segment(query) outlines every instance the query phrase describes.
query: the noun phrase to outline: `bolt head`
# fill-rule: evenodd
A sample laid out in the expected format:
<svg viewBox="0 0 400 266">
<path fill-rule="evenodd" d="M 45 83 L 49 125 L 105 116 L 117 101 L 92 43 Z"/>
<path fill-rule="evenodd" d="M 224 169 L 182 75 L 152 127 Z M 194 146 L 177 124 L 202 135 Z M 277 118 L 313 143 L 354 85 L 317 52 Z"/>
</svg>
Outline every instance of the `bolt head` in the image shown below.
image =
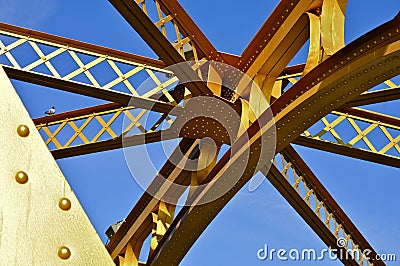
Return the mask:
<svg viewBox="0 0 400 266">
<path fill-rule="evenodd" d="M 17 131 L 18 135 L 22 137 L 26 137 L 28 136 L 30 132 L 29 128 L 25 125 L 19 125 L 17 129 Z"/>
<path fill-rule="evenodd" d="M 65 260 L 69 258 L 71 256 L 71 252 L 69 248 L 65 246 L 60 246 L 62 247 L 59 247 L 58 251 L 58 255 L 61 259 Z"/>
<path fill-rule="evenodd" d="M 23 171 L 18 171 L 15 176 L 16 181 L 20 184 L 24 184 L 27 183 L 28 179 L 28 175 Z"/>
<path fill-rule="evenodd" d="M 69 210 L 71 207 L 71 201 L 67 198 L 64 197 L 60 199 L 58 205 L 60 208 L 61 209 L 65 211 Z"/>
</svg>

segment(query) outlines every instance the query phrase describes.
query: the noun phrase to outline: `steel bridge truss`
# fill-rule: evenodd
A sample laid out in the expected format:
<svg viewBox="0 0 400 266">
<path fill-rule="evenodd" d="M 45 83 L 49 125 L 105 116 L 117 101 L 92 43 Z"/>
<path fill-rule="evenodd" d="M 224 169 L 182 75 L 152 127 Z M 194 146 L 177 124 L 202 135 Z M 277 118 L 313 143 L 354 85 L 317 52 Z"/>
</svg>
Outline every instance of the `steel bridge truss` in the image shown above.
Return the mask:
<svg viewBox="0 0 400 266">
<path fill-rule="evenodd" d="M 295 144 L 399 168 L 400 164 L 400 118 L 367 110 L 368 105 L 400 100 L 400 90 L 398 82 L 400 49 L 399 16 L 373 30 L 345 47 L 343 37 L 346 0 L 289 0 L 281 1 L 240 56 L 235 56 L 216 50 L 210 42 L 176 0 L 109 0 L 112 4 L 157 54 L 161 60 L 152 59 L 14 26 L 0 23 L 0 45 L 1 83 L 12 91 L 8 78 L 104 100 L 104 104 L 33 119 L 33 123 L 53 157 L 57 159 L 161 141 L 180 137 L 180 143 L 126 218 L 106 247 L 114 263 L 121 265 L 143 265 L 139 260 L 140 252 L 148 252 L 147 265 L 178 264 L 203 231 L 240 188 L 258 172 L 262 173 L 315 232 L 328 247 L 337 247 L 338 238 L 346 239 L 346 245 L 337 248 L 337 252 L 350 250 L 369 251 L 372 259 L 376 252 L 290 144 Z M 246 127 L 229 146 L 229 150 L 218 160 L 208 158 L 208 151 L 200 148 L 200 137 L 191 132 L 185 135 L 176 134 L 174 130 L 188 108 L 187 101 L 198 96 L 209 96 L 239 107 L 238 113 Z M 189 82 L 183 86 L 178 82 L 203 77 L 206 61 L 222 62 L 240 69 L 254 80 L 270 103 L 270 107 L 261 108 L 256 114 L 249 114 L 244 107 L 246 102 L 256 98 L 243 99 L 237 91 L 231 91 L 212 82 L 210 76 L 205 78 L 206 82 Z M 231 189 L 221 197 L 206 204 L 194 204 L 210 197 L 242 161 L 247 161 L 243 174 Z M 258 147 L 263 143 L 262 137 L 277 139 L 276 153 L 271 168 L 263 159 Z M 174 188 L 171 184 L 179 184 L 190 189 L 186 201 L 192 204 L 175 213 L 176 203 L 159 200 L 165 198 L 179 199 L 185 191 Z M 310 42 L 308 58 L 304 65 L 287 66 L 289 62 L 309 38 Z M 174 166 L 173 161 L 185 163 L 188 158 L 199 158 L 199 165 L 208 165 L 204 170 L 193 172 Z M 218 76 L 218 70 L 209 65 L 207 74 L 240 87 L 244 81 L 234 76 Z M 346 265 L 384 265 L 384 261 L 361 258 L 340 259 Z M 105 264 L 111 262 L 101 246 L 95 243 L 94 247 Z M 62 246 L 56 259 L 70 259 L 70 248 Z M 164 67 L 192 60 L 195 64 L 184 64 L 172 71 Z M 144 240 L 151 235 L 151 247 L 143 247 Z M 271 114 L 273 114 L 276 134 L 272 133 Z M 56 183 L 42 189 L 57 189 Z M 61 210 L 70 211 L 63 204 L 59 203 Z M 146 118 L 150 115 L 154 117 L 150 124 Z M 194 187 L 199 184 L 205 185 L 200 190 Z"/>
</svg>

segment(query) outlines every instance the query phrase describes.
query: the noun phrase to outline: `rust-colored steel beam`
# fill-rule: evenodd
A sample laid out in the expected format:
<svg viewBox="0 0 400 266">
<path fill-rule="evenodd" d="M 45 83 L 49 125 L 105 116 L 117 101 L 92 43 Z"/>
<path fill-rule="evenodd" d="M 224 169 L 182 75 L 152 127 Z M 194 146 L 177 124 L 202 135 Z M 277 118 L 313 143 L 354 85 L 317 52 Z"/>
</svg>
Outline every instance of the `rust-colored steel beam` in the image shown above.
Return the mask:
<svg viewBox="0 0 400 266">
<path fill-rule="evenodd" d="M 172 133 L 171 135 L 169 129 L 145 133 L 137 135 L 126 137 L 125 138 L 119 137 L 113 139 L 101 141 L 59 149 L 52 150 L 51 153 L 55 159 L 61 159 L 76 156 L 99 152 L 117 149 L 124 147 L 141 145 L 156 142 L 163 140 L 169 140 L 168 136 L 171 136 L 171 139 L 176 137 Z"/>
<path fill-rule="evenodd" d="M 157 28 L 149 18 L 137 4 L 132 0 L 109 0 L 114 7 L 118 10 L 125 19 L 139 34 L 145 41 L 156 53 L 167 66 L 184 62 L 186 61 L 165 37 Z M 191 81 L 199 79 L 197 75 L 188 64 L 182 64 L 178 67 L 174 68 L 175 74 L 181 81 Z M 186 85 L 194 96 L 203 95 L 212 95 L 211 91 L 204 82 L 191 82 Z"/>
<path fill-rule="evenodd" d="M 140 64 L 144 64 L 158 68 L 163 68 L 166 66 L 162 61 L 142 56 L 124 52 L 104 47 L 83 42 L 71 39 L 50 34 L 37 31 L 0 22 L 0 34 L 2 30 L 7 33 L 12 33 L 20 35 L 26 35 L 33 38 L 47 42 L 55 43 L 61 45 L 69 46 L 77 49 L 84 50 L 89 52 L 98 53 L 102 53 L 122 60 L 133 61 Z"/>
<path fill-rule="evenodd" d="M 379 103 L 390 101 L 399 100 L 400 98 L 400 88 L 391 88 L 389 89 L 385 89 L 376 91 L 368 92 L 362 94 L 358 97 L 352 101 L 344 105 L 343 108 L 347 107 L 351 107 L 360 106 Z"/>
<path fill-rule="evenodd" d="M 117 103 L 127 107 L 130 104 L 136 107 L 164 113 L 168 113 L 173 109 L 175 110 L 173 105 L 160 101 L 134 96 L 121 92 L 103 89 L 77 82 L 64 80 L 45 75 L 13 68 L 6 66 L 2 66 L 9 78 L 44 86 L 79 94 L 104 100 Z"/>
<path fill-rule="evenodd" d="M 58 121 L 72 118 L 76 117 L 83 116 L 95 113 L 107 111 L 123 107 L 125 106 L 119 103 L 106 103 L 108 104 L 104 104 L 85 108 L 75 110 L 67 112 L 60 113 L 49 116 L 46 116 L 33 119 L 33 122 L 37 125 L 42 124 L 57 123 Z"/>
<path fill-rule="evenodd" d="M 400 128 L 400 119 L 396 117 L 386 115 L 367 110 L 358 108 L 341 108 L 337 111 L 344 113 L 351 115 L 352 115 L 366 119 L 372 120 L 388 124 Z"/>
<path fill-rule="evenodd" d="M 72 81 L 68 81 L 52 77 L 47 75 L 21 70 L 6 66 L 2 66 L 10 79 L 13 79 L 39 85 L 53 88 L 65 91 L 79 94 L 100 99 L 107 101 L 120 103 L 121 104 L 127 106 L 131 98 L 131 95 L 125 93 L 102 89 L 81 83 L 76 82 Z"/>
<path fill-rule="evenodd" d="M 400 168 L 400 159 L 397 157 L 377 153 L 366 150 L 355 148 L 350 147 L 332 142 L 322 140 L 318 140 L 308 137 L 300 136 L 291 143 L 299 145 L 306 147 L 333 153 L 350 157 L 363 160 L 381 164 L 398 168 Z"/>
<path fill-rule="evenodd" d="M 400 73 L 399 63 L 400 51 L 400 33 L 395 31 L 400 21 L 400 16 L 371 31 L 350 44 L 329 58 L 311 71 L 272 104 L 271 109 L 275 117 L 275 123 L 277 130 L 277 152 L 281 151 L 302 132 L 331 111 L 339 107 L 379 83 Z M 252 152 L 255 156 L 261 143 L 260 136 L 267 137 L 271 133 L 271 118 L 267 113 L 263 113 L 258 120 L 247 131 L 250 141 L 244 135 L 239 138 L 211 171 L 204 180 L 204 184 L 209 183 L 202 191 L 196 191 L 190 200 L 194 205 L 189 207 L 184 207 L 177 216 L 165 235 L 148 261 L 148 265 L 162 265 L 166 262 L 178 265 L 190 247 L 219 212 L 242 186 L 252 177 L 256 170 L 257 162 L 256 156 L 246 157 L 246 152 Z M 235 173 L 235 165 L 244 161 L 248 161 L 245 171 L 239 180 L 231 190 L 218 199 L 204 205 L 196 205 L 200 200 L 205 200 L 217 192 L 219 187 Z M 231 153 L 236 155 L 230 160 Z"/>
<path fill-rule="evenodd" d="M 346 108 L 366 105 L 379 103 L 396 100 L 400 99 L 400 90 L 399 86 L 390 86 L 386 89 L 376 90 L 372 91 L 368 91 L 362 94 L 353 100 L 343 105 L 341 108 Z M 301 64 L 299 65 L 289 66 L 285 68 L 279 76 L 278 79 L 286 79 L 289 77 L 293 78 L 301 76 L 305 66 L 305 64 Z M 287 82 L 297 82 L 293 79 Z M 389 82 L 393 84 L 389 79 Z"/>
</svg>

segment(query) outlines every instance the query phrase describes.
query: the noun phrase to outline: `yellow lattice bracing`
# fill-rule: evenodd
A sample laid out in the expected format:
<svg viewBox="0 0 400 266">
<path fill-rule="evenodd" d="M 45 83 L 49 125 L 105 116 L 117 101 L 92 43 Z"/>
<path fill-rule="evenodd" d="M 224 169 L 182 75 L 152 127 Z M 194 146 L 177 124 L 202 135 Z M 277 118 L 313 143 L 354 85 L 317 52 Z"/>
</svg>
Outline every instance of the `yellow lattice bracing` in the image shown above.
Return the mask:
<svg viewBox="0 0 400 266">
<path fill-rule="evenodd" d="M 161 118 L 150 124 L 147 119 L 152 111 L 139 109 L 132 107 L 121 107 L 121 108 L 79 116 L 71 118 L 67 118 L 48 123 L 37 124 L 36 127 L 39 131 L 49 149 L 64 149 L 73 146 L 93 143 L 104 140 L 114 139 L 123 135 L 128 136 L 150 133 L 160 130 L 164 130 L 170 126 L 173 122 L 174 118 L 168 115 L 164 116 L 158 114 Z M 125 122 L 123 122 L 125 117 Z"/>
<path fill-rule="evenodd" d="M 346 240 L 346 244 L 344 247 L 346 251 L 355 255 L 355 260 L 361 265 L 374 265 L 363 258 L 362 254 L 363 250 L 360 249 L 358 245 L 354 240 L 351 233 L 347 230 L 346 225 L 341 223 L 332 210 L 330 210 L 326 203 L 324 198 L 307 182 L 302 173 L 296 170 L 292 163 L 287 161 L 284 155 L 278 153 L 274 159 L 274 165 L 278 168 L 281 173 L 283 178 L 294 188 L 308 206 L 338 240 L 340 238 Z M 336 248 L 335 246 L 330 248 Z"/>
<path fill-rule="evenodd" d="M 202 58 L 200 58 L 195 44 L 192 39 L 192 36 L 189 35 L 180 27 L 175 18 L 176 14 L 170 14 L 167 10 L 162 8 L 160 1 L 156 0 L 155 1 L 135 0 L 137 4 L 141 7 L 144 13 L 152 20 L 155 25 L 170 42 L 179 53 L 187 60 L 192 60 L 197 61 Z M 187 51 L 191 50 L 191 52 Z"/>
<path fill-rule="evenodd" d="M 308 130 L 303 133 L 303 136 L 314 139 L 326 141 L 354 148 L 357 148 L 369 151 L 375 153 L 400 158 L 400 127 L 395 124 L 391 124 L 346 113 L 344 112 L 334 111 L 326 117 L 322 118 L 319 123 L 316 124 Z M 391 119 L 398 121 L 395 117 Z"/>
<path fill-rule="evenodd" d="M 176 100 L 171 95 L 168 90 L 172 86 L 177 83 L 178 79 L 174 76 L 172 72 L 133 61 L 111 56 L 106 53 L 88 51 L 77 47 L 71 46 L 68 42 L 62 43 L 33 38 L 28 35 L 19 34 L 0 29 L 0 64 L 22 70 L 51 76 L 62 80 L 79 82 L 98 88 L 123 92 L 138 97 L 150 98 L 155 95 L 164 95 L 170 103 L 176 104 Z"/>
</svg>

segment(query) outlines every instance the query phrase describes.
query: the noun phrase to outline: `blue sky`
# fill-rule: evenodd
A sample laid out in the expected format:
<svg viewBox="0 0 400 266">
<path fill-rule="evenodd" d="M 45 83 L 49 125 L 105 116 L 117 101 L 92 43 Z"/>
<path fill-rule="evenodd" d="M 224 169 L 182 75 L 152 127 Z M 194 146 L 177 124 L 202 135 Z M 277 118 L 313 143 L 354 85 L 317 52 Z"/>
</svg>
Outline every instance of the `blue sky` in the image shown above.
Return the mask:
<svg viewBox="0 0 400 266">
<path fill-rule="evenodd" d="M 246 188 L 240 191 L 207 229 L 184 259 L 181 265 L 303 265 L 303 262 L 258 261 L 256 252 L 266 244 L 274 248 L 309 248 L 322 249 L 326 246 L 268 182 L 264 181 L 260 188 L 250 194 Z M 396 253 L 399 261 L 400 226 L 398 210 L 400 178 L 400 170 L 393 168 L 300 147 L 295 147 L 300 154 L 378 253 Z M 39 0 L 35 1 L 17 0 L 9 1 L 1 0 L 0 21 L 138 54 L 157 58 L 154 54 L 107 1 L 79 1 Z M 59 160 L 58 162 L 101 238 L 105 240 L 104 232 L 110 224 L 124 218 L 143 192 L 130 175 L 122 151 L 118 150 Z M 183 0 L 182 4 L 218 50 L 239 54 L 254 35 L 278 1 L 248 0 L 244 3 L 240 1 L 197 1 Z M 346 44 L 399 13 L 400 5 L 399 0 L 364 1 L 360 0 L 350 0 L 347 7 L 346 32 Z M 13 82 L 32 117 L 39 117 L 50 105 L 56 105 L 59 112 L 102 103 L 101 101 L 18 82 Z M 389 104 L 367 107 L 389 114 L 400 116 L 399 100 Z M 296 64 L 304 62 L 305 54 L 301 52 L 292 63 Z M 322 265 L 340 265 L 340 262 L 325 261 Z M 319 265 L 323 263 L 315 262 L 310 264 Z"/>
</svg>

